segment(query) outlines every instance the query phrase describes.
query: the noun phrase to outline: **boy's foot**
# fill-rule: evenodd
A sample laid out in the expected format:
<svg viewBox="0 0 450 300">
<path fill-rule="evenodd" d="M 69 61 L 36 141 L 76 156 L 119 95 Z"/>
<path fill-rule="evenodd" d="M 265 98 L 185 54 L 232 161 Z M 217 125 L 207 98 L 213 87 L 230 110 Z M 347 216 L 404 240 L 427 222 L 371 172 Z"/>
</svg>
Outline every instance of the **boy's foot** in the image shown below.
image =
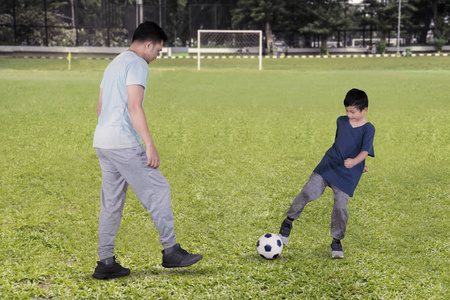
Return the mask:
<svg viewBox="0 0 450 300">
<path fill-rule="evenodd" d="M 97 266 L 92 276 L 97 279 L 107 279 L 121 277 L 126 276 L 130 274 L 130 269 L 122 267 L 119 263 L 116 262 L 116 258 L 114 255 L 114 257 L 107 259 L 107 262 L 99 261 L 97 262 Z"/>
<path fill-rule="evenodd" d="M 282 224 L 280 228 L 279 235 L 284 245 L 287 245 L 288 243 L 289 237 L 292 227 L 292 221 L 285 219 Z"/>
<path fill-rule="evenodd" d="M 186 267 L 192 265 L 196 263 L 202 259 L 202 255 L 198 254 L 192 254 L 185 250 L 181 248 L 180 244 L 176 244 L 176 245 L 170 248 L 162 250 L 163 258 L 162 266 L 166 268 Z"/>
<path fill-rule="evenodd" d="M 343 250 L 342 245 L 340 241 L 341 240 L 333 239 L 332 244 L 331 242 L 332 254 L 332 258 L 336 259 L 340 259 L 344 258 Z"/>
</svg>

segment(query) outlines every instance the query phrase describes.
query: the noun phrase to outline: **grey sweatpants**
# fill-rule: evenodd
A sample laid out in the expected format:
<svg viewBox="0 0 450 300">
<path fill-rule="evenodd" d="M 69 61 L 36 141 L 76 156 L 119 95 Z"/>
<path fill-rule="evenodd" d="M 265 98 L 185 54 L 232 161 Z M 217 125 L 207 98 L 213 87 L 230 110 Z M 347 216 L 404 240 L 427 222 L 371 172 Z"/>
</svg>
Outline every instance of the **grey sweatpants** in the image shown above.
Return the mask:
<svg viewBox="0 0 450 300">
<path fill-rule="evenodd" d="M 95 148 L 100 163 L 102 174 L 101 197 L 101 209 L 99 217 L 99 237 L 98 254 L 101 259 L 112 257 L 114 252 L 115 244 L 114 240 L 119 228 L 122 216 L 128 186 L 130 186 L 142 204 L 147 210 L 153 222 L 159 233 L 160 239 L 159 241 L 165 249 L 176 245 L 176 239 L 174 229 L 174 221 L 171 204 L 170 185 L 162 174 L 159 169 L 154 169 L 146 166 L 147 159 L 144 146 L 137 146 L 139 147 L 120 149 L 105 149 Z"/>
<path fill-rule="evenodd" d="M 308 181 L 304 186 L 302 190 L 294 200 L 290 208 L 287 213 L 287 217 L 294 219 L 298 219 L 304 208 L 308 203 L 317 199 L 322 195 L 326 187 L 328 186 L 333 189 L 334 197 L 334 204 L 331 216 L 331 236 L 336 239 L 343 239 L 345 235 L 347 220 L 348 222 L 349 214 L 347 207 L 349 195 L 327 181 L 318 174 L 313 172 Z"/>
</svg>

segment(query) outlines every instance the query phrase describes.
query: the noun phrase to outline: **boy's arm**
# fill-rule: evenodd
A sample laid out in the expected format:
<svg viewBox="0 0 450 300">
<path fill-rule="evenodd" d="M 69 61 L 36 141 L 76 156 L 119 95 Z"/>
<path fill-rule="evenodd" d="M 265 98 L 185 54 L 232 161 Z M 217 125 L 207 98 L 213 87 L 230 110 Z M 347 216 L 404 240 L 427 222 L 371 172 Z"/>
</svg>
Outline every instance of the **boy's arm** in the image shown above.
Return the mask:
<svg viewBox="0 0 450 300">
<path fill-rule="evenodd" d="M 369 154 L 368 151 L 361 151 L 356 157 L 352 159 L 353 158 L 349 158 L 345 160 L 344 159 L 344 164 L 346 168 L 351 168 L 363 161 L 368 155 Z"/>
<path fill-rule="evenodd" d="M 97 109 L 97 116 L 99 119 L 100 113 L 101 115 L 102 103 L 102 88 L 100 88 L 99 99 Z"/>
<path fill-rule="evenodd" d="M 160 164 L 160 159 L 149 130 L 144 111 L 142 106 L 144 98 L 144 87 L 140 85 L 127 85 L 128 103 L 128 108 L 132 123 L 135 128 L 147 147 L 146 151 L 146 155 L 148 160 L 146 165 L 156 169 Z"/>
</svg>

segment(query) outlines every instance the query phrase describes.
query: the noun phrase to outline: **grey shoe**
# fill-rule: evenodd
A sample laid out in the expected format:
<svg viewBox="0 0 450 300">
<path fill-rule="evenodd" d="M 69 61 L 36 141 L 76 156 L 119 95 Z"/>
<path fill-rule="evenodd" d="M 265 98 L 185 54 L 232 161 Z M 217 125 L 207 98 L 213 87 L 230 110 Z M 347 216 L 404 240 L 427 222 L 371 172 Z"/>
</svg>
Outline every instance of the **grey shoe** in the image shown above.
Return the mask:
<svg viewBox="0 0 450 300">
<path fill-rule="evenodd" d="M 343 259 L 344 257 L 342 245 L 340 240 L 334 239 L 333 240 L 331 244 L 332 252 L 332 258 L 337 259 Z"/>
<path fill-rule="evenodd" d="M 162 251 L 163 259 L 162 266 L 166 268 L 186 267 L 192 265 L 196 263 L 202 259 L 202 255 L 198 254 L 192 254 L 185 250 L 181 248 L 180 244 L 176 244 L 176 245 L 170 248 L 166 249 Z"/>
<path fill-rule="evenodd" d="M 287 219 L 285 219 L 282 224 L 280 228 L 279 235 L 284 245 L 287 245 L 289 240 L 289 236 L 292 228 L 292 221 L 290 221 Z"/>
</svg>

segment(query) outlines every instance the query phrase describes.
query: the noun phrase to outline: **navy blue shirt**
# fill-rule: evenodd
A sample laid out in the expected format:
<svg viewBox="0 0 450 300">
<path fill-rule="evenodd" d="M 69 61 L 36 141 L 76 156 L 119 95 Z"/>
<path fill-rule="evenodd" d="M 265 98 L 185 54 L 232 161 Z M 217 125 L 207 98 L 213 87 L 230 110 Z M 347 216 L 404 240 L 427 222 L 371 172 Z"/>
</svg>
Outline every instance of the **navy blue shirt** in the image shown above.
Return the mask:
<svg viewBox="0 0 450 300">
<path fill-rule="evenodd" d="M 344 160 L 350 158 L 355 158 L 361 151 L 367 151 L 370 156 L 374 157 L 373 141 L 375 133 L 375 127 L 369 122 L 359 127 L 352 127 L 347 116 L 342 116 L 337 119 L 337 127 L 335 141 L 331 148 L 325 154 L 323 158 L 314 171 L 320 175 L 326 180 L 348 194 L 351 198 L 363 172 L 365 164 L 365 160 L 356 165 L 352 168 L 346 168 L 344 165 Z"/>
</svg>

